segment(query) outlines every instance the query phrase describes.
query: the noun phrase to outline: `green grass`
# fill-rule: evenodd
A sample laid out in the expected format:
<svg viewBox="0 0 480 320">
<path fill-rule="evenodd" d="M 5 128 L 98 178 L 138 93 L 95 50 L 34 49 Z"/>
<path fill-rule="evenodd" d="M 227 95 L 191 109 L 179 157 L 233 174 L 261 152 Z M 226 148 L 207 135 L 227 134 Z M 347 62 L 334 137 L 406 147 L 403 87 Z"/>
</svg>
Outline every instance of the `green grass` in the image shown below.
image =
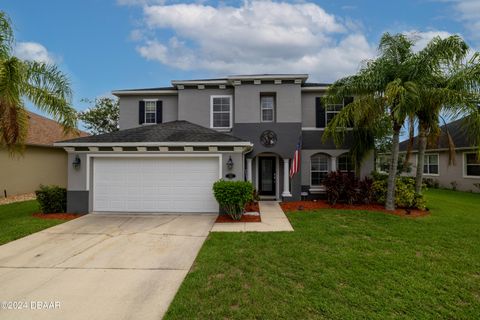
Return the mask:
<svg viewBox="0 0 480 320">
<path fill-rule="evenodd" d="M 26 201 L 3 205 L 0 205 L 0 245 L 1 245 L 52 226 L 65 222 L 67 220 L 47 219 L 41 219 L 33 217 L 32 214 L 40 211 L 38 203 L 35 199 L 30 201 Z"/>
<path fill-rule="evenodd" d="M 478 319 L 480 315 L 480 195 L 442 190 L 430 190 L 427 195 L 431 216 L 415 219 L 403 218 L 374 212 L 331 210 L 292 213 L 288 216 L 296 231 L 292 233 L 211 233 L 201 250 L 194 266 L 179 290 L 167 314 L 166 319 L 343 319 Z"/>
</svg>

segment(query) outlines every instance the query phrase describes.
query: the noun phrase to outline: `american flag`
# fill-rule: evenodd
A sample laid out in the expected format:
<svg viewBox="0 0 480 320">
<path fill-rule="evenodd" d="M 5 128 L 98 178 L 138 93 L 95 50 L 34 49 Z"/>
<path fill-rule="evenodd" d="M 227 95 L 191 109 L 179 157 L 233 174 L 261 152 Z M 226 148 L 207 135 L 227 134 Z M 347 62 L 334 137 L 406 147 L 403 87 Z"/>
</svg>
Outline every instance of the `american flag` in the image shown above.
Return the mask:
<svg viewBox="0 0 480 320">
<path fill-rule="evenodd" d="M 289 174 L 291 179 L 298 171 L 300 166 L 300 159 L 301 141 L 301 135 L 297 144 L 297 145 L 293 158 L 293 159 Z"/>
</svg>

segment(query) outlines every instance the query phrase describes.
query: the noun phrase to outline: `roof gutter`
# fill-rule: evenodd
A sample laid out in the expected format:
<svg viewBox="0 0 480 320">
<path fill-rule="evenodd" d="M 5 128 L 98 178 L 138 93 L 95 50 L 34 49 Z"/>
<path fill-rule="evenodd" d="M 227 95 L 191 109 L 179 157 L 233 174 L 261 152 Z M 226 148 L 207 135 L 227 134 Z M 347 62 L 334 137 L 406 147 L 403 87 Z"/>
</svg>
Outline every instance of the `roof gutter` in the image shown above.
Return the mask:
<svg viewBox="0 0 480 320">
<path fill-rule="evenodd" d="M 63 147 L 128 147 L 163 146 L 240 146 L 253 147 L 253 144 L 249 142 L 89 142 L 58 142 L 54 144 L 54 146 Z"/>
</svg>

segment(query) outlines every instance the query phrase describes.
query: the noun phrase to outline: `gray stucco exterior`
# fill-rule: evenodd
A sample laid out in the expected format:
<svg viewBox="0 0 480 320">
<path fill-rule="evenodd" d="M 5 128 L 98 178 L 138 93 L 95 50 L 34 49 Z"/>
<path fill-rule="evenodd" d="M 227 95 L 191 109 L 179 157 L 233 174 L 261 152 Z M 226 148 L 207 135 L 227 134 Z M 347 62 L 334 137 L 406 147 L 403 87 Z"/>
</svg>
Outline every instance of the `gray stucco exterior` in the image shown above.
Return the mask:
<svg viewBox="0 0 480 320">
<path fill-rule="evenodd" d="M 113 93 L 120 97 L 120 130 L 146 126 L 139 123 L 140 100 L 162 100 L 162 119 L 164 123 L 174 121 L 187 121 L 206 128 L 211 128 L 211 101 L 213 96 L 231 96 L 231 129 L 222 129 L 223 132 L 251 143 L 253 147 L 239 151 L 217 151 L 213 149 L 205 153 L 221 155 L 222 166 L 221 170 L 223 179 L 229 173 L 234 175 L 234 180 L 244 180 L 250 178 L 253 184 L 258 187 L 259 173 L 259 158 L 265 156 L 274 156 L 276 160 L 275 184 L 276 192 L 276 199 L 286 201 L 299 200 L 301 192 L 310 189 L 310 158 L 314 153 L 322 152 L 334 157 L 347 152 L 353 141 L 348 136 L 345 145 L 338 148 L 330 141 L 322 141 L 323 130 L 316 128 L 316 108 L 315 99 L 325 93 L 325 84 L 306 84 L 306 75 L 262 75 L 253 75 L 215 79 L 172 81 L 173 87 L 117 91 Z M 82 152 L 69 148 L 69 164 L 73 161 L 76 155 L 80 157 L 82 165 L 78 170 L 69 165 L 68 174 L 68 204 L 70 212 L 93 211 L 93 196 L 94 158 L 103 152 L 93 147 Z M 274 120 L 270 122 L 261 122 L 261 95 L 274 95 Z M 287 165 L 291 166 L 295 151 L 301 136 L 302 144 L 300 170 L 293 178 L 289 178 Z M 277 139 L 275 146 L 265 147 L 259 139 L 265 130 L 274 131 Z M 360 171 L 362 176 L 367 175 L 374 169 L 373 154 L 366 159 Z M 146 150 L 146 144 L 142 146 L 142 141 L 135 141 L 139 149 L 131 152 L 137 156 L 155 154 Z M 120 151 L 106 151 L 112 156 L 127 156 L 130 152 L 120 147 Z M 182 154 L 192 156 L 205 154 L 201 152 L 192 152 L 192 143 Z M 163 146 L 163 151 L 159 150 L 158 155 L 176 154 Z M 233 169 L 228 169 L 226 163 L 231 158 L 234 164 Z M 125 134 L 133 135 L 128 130 Z M 252 167 L 248 170 L 249 162 Z"/>
</svg>

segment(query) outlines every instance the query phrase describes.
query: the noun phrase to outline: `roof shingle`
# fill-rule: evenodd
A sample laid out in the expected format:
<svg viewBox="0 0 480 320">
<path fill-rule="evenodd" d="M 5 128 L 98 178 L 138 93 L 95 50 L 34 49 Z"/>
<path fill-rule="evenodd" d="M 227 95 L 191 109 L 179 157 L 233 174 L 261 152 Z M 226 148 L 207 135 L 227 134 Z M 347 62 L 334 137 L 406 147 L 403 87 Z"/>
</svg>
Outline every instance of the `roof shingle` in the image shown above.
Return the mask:
<svg viewBox="0 0 480 320">
<path fill-rule="evenodd" d="M 207 128 L 185 121 L 173 121 L 160 124 L 146 125 L 105 134 L 67 140 L 59 142 L 64 143 L 126 143 L 161 142 L 248 142 L 226 133 L 220 133 L 215 130 Z"/>
</svg>

